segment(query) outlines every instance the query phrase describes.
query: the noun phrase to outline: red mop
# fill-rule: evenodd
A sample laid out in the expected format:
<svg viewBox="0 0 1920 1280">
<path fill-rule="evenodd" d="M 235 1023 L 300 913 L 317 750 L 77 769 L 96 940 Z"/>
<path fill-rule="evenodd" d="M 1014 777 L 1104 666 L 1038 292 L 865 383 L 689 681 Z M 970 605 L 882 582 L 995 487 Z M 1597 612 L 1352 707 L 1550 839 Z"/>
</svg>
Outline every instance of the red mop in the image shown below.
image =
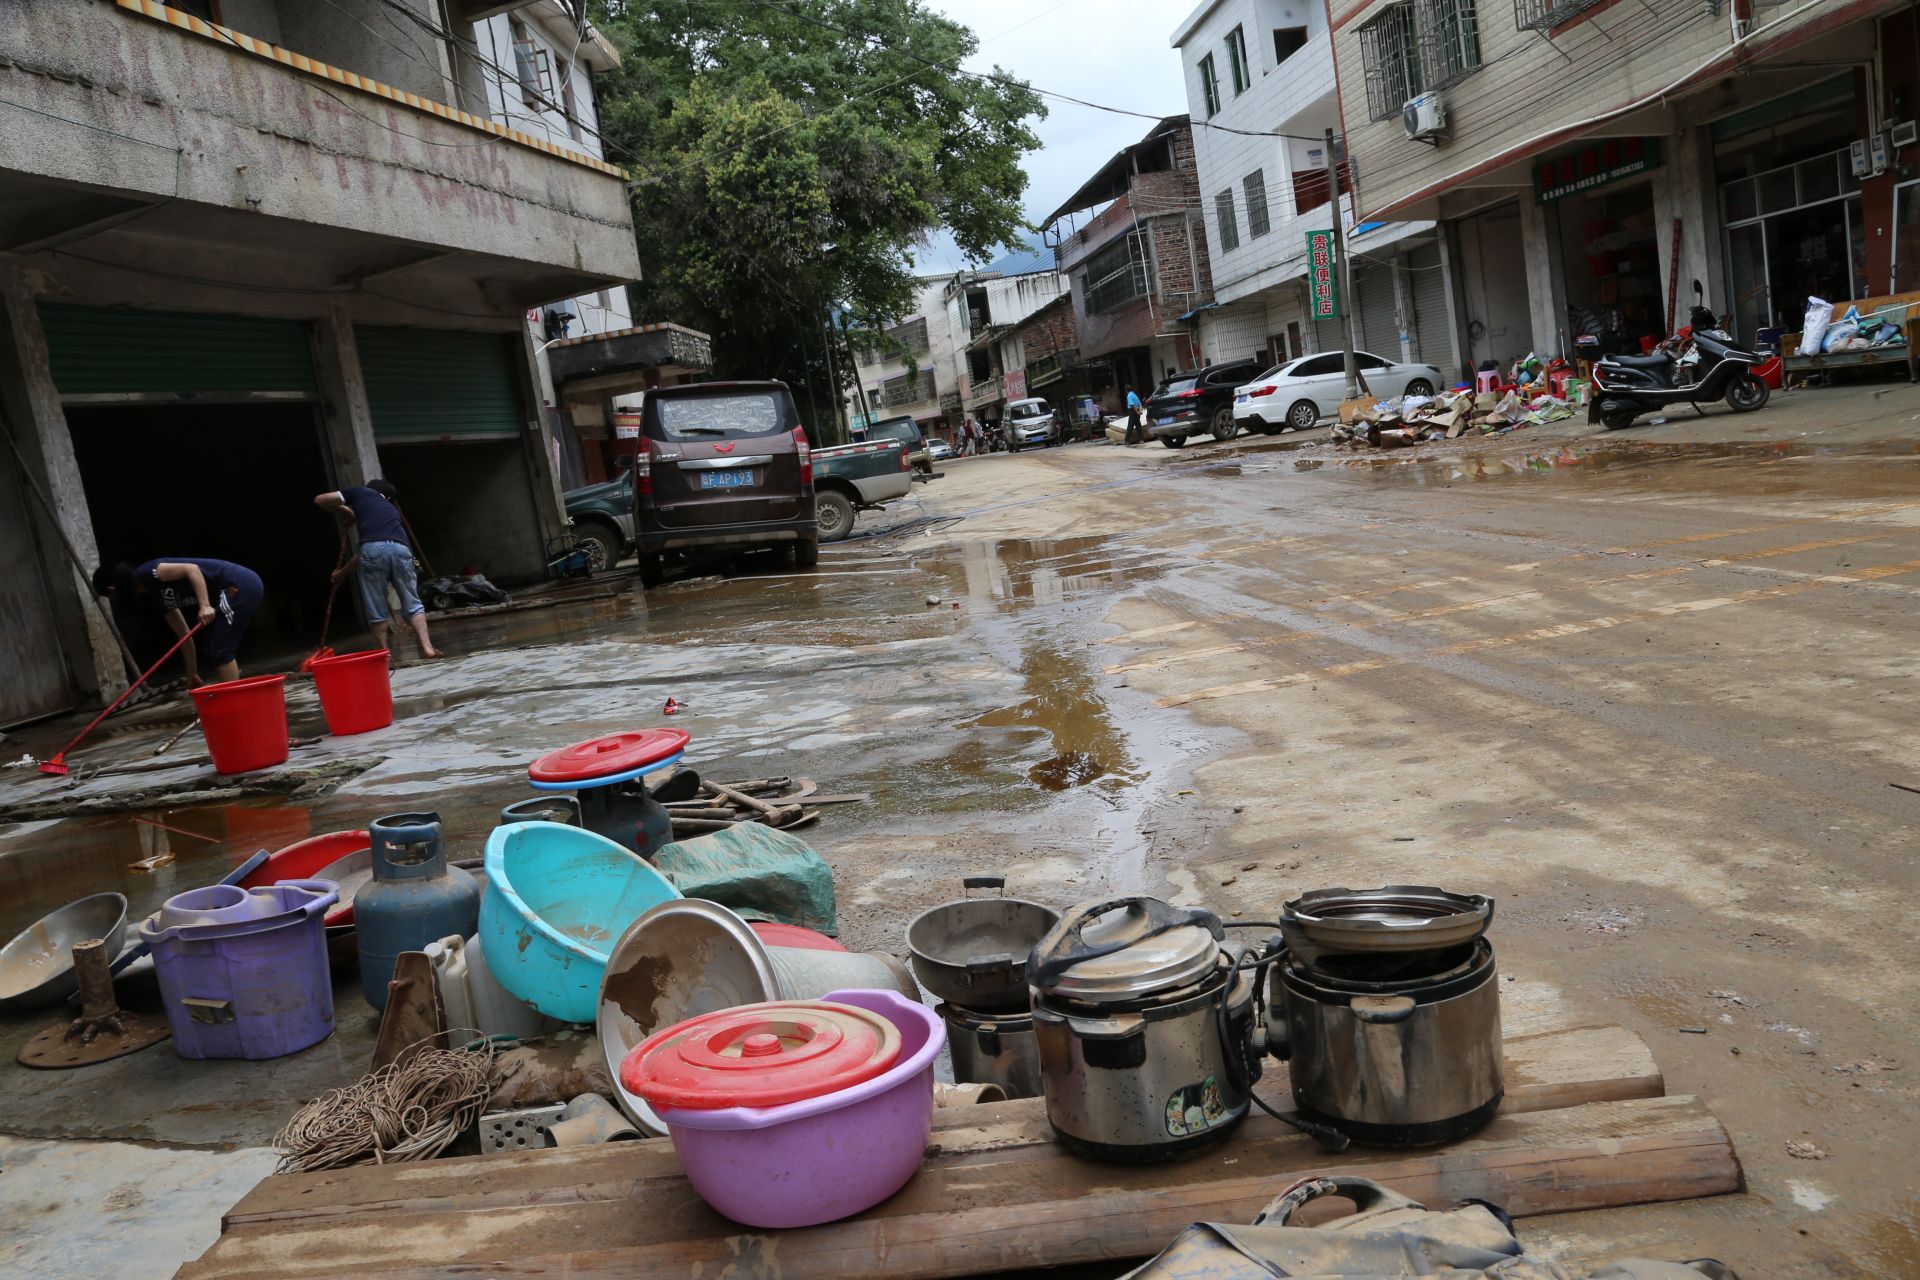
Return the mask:
<svg viewBox="0 0 1920 1280">
<path fill-rule="evenodd" d="M 316 661 L 335 656 L 335 650 L 325 643 L 330 626 L 331 613 L 339 587 L 339 578 L 334 578 L 331 583 L 324 614 L 319 648 L 300 663 L 297 669 L 301 674 L 310 674 Z M 345 524 L 340 526 L 340 544 L 334 572 L 338 573 L 344 568 L 347 558 L 347 543 Z"/>
<path fill-rule="evenodd" d="M 204 627 L 205 623 L 196 623 L 154 664 L 143 673 L 53 758 L 39 765 L 38 770 L 42 775 L 65 776 L 70 772 L 64 759 L 65 755 L 73 749 L 156 671 L 162 666 L 196 633 Z"/>
</svg>

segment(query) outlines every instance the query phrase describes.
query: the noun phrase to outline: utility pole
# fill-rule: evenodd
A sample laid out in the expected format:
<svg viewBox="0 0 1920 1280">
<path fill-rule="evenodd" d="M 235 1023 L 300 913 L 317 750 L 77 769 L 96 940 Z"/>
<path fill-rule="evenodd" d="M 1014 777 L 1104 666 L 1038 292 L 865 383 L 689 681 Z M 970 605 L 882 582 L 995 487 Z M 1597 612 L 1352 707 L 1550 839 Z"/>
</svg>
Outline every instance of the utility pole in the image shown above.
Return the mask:
<svg viewBox="0 0 1920 1280">
<path fill-rule="evenodd" d="M 859 370 L 858 361 L 852 348 L 850 336 L 843 327 L 839 332 L 846 342 L 846 354 L 851 372 L 855 391 L 866 426 L 871 427 L 875 420 Z M 847 440 L 851 441 L 850 432 Z"/>
<path fill-rule="evenodd" d="M 1360 396 L 1360 386 L 1352 321 L 1353 295 L 1348 271 L 1338 167 L 1333 130 L 1329 127 L 1325 132 L 1325 153 L 1332 217 L 1335 274 L 1343 293 L 1340 319 L 1344 350 L 1345 400 L 1353 400 Z"/>
<path fill-rule="evenodd" d="M 839 439 L 834 444 L 850 443 L 851 437 L 846 415 L 846 404 L 839 381 L 833 341 L 828 331 L 831 312 L 823 320 L 821 328 L 824 352 L 829 373 L 831 400 L 834 412 L 834 421 L 838 424 Z"/>
</svg>

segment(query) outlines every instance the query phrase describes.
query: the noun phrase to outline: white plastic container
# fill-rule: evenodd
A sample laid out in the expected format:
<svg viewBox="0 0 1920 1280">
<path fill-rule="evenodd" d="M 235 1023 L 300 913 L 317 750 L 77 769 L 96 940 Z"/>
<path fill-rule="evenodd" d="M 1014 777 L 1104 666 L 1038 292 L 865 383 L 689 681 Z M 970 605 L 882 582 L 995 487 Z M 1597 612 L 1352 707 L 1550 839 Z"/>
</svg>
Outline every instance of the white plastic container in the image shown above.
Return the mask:
<svg viewBox="0 0 1920 1280">
<path fill-rule="evenodd" d="M 489 972 L 478 936 L 466 939 L 450 935 L 426 946 L 425 951 L 435 971 L 448 1024 L 450 1030 L 473 1029 L 491 1036 L 527 1038 L 562 1025 L 506 991 Z"/>
</svg>

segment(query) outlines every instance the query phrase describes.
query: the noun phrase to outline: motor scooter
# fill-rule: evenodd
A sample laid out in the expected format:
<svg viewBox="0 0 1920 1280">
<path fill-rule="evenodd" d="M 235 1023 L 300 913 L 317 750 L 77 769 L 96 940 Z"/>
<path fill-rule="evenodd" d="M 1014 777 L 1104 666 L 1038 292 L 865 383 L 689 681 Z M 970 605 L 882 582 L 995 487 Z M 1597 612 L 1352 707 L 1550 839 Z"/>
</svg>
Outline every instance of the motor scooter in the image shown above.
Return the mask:
<svg viewBox="0 0 1920 1280">
<path fill-rule="evenodd" d="M 1594 365 L 1594 387 L 1589 400 L 1588 421 L 1614 430 L 1630 426 L 1640 415 L 1688 403 L 1704 417 L 1700 402 L 1721 399 L 1735 412 L 1750 412 L 1764 407 L 1771 393 L 1767 383 L 1753 371 L 1761 357 L 1735 345 L 1732 336 L 1720 328 L 1718 318 L 1702 304 L 1692 308 L 1690 325 L 1647 356 L 1606 355 Z"/>
</svg>

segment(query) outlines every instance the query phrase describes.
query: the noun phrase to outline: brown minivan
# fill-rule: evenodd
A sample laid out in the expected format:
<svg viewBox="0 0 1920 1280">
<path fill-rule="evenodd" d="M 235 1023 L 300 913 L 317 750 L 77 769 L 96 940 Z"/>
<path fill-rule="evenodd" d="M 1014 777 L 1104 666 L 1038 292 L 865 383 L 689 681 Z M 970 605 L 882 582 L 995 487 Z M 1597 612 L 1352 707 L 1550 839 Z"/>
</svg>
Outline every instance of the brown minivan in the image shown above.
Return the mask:
<svg viewBox="0 0 1920 1280">
<path fill-rule="evenodd" d="M 772 381 L 698 383 L 647 391 L 642 412 L 641 447 L 633 466 L 635 537 L 642 582 L 649 587 L 661 580 L 665 552 L 706 547 L 790 544 L 795 566 L 808 569 L 818 562 L 818 534 L 810 448 L 787 385 Z"/>
</svg>

